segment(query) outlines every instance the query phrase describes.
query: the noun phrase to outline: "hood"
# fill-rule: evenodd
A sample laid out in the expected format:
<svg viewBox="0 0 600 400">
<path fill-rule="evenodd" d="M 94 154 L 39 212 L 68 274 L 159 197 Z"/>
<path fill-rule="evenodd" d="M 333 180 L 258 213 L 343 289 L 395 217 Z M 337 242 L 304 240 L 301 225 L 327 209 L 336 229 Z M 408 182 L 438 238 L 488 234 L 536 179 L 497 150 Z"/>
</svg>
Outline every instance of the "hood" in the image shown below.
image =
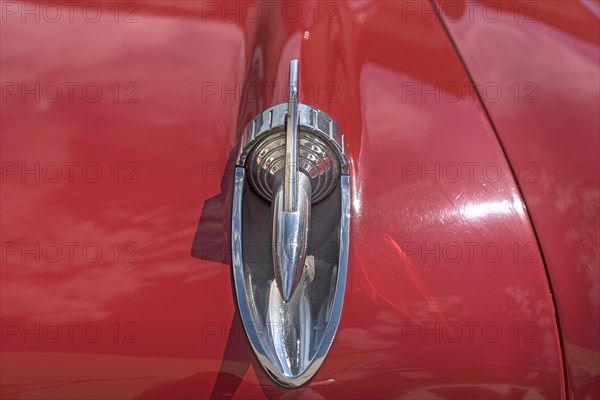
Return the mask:
<svg viewBox="0 0 600 400">
<path fill-rule="evenodd" d="M 312 398 L 427 398 L 562 397 L 564 389 L 561 351 L 551 292 L 532 226 L 503 150 L 463 64 L 431 4 L 386 1 L 326 3 L 295 2 L 239 4 L 149 2 L 124 11 L 115 24 L 113 14 L 94 23 L 84 20 L 31 23 L 15 17 L 3 25 L 1 67 L 5 98 L 2 104 L 2 325 L 2 391 L 9 397 L 27 398 L 29 392 L 47 398 L 82 397 L 86 393 L 123 398 L 276 398 L 290 395 L 267 377 L 252 353 L 237 311 L 232 284 L 230 242 L 233 163 L 243 127 L 263 110 L 286 101 L 289 60 L 300 59 L 299 101 L 327 112 L 344 131 L 350 174 L 350 245 L 346 290 L 339 328 L 331 349 L 313 380 L 291 393 Z M 64 83 L 77 82 L 72 101 Z M 53 102 L 54 84 L 64 95 Z M 99 87 L 102 95 L 96 102 L 91 91 Z M 123 23 L 126 15 L 138 22 Z"/>
</svg>

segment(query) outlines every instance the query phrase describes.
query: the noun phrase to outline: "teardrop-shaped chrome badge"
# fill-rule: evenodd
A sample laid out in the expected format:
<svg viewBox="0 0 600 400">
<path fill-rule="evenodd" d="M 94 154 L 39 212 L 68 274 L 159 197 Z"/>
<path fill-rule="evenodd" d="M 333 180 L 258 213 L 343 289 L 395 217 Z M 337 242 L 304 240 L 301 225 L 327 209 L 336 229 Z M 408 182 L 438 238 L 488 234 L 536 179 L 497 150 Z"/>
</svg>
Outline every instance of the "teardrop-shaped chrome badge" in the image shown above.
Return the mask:
<svg viewBox="0 0 600 400">
<path fill-rule="evenodd" d="M 290 64 L 290 93 L 288 102 L 271 107 L 254 118 L 242 132 L 242 142 L 235 172 L 232 220 L 232 260 L 236 293 L 243 324 L 257 358 L 269 375 L 282 386 L 297 387 L 311 379 L 320 367 L 331 346 L 341 318 L 348 262 L 350 199 L 350 181 L 348 164 L 344 151 L 343 135 L 337 124 L 325 113 L 313 107 L 297 103 L 298 61 L 293 59 Z"/>
</svg>

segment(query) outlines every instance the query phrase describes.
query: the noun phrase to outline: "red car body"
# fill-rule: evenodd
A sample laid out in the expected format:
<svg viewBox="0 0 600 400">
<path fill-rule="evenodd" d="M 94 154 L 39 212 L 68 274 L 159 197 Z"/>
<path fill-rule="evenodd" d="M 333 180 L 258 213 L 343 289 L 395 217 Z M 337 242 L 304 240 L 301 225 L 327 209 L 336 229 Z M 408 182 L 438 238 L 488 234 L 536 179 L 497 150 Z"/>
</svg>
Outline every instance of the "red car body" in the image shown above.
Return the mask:
<svg viewBox="0 0 600 400">
<path fill-rule="evenodd" d="M 0 307 L 2 322 L 0 394 L 3 399 L 160 398 L 285 398 L 524 399 L 592 399 L 600 396 L 599 173 L 599 19 L 597 2 L 528 1 L 500 2 L 403 2 L 381 1 L 250 3 L 218 2 L 59 3 L 2 1 L 1 56 L 2 257 Z M 255 360 L 237 314 L 229 264 L 232 155 L 237 149 L 241 128 L 260 111 L 286 100 L 287 65 L 292 57 L 301 60 L 300 100 L 330 114 L 344 130 L 352 180 L 350 251 L 347 288 L 340 327 L 323 366 L 309 384 L 293 391 L 273 384 Z"/>
</svg>

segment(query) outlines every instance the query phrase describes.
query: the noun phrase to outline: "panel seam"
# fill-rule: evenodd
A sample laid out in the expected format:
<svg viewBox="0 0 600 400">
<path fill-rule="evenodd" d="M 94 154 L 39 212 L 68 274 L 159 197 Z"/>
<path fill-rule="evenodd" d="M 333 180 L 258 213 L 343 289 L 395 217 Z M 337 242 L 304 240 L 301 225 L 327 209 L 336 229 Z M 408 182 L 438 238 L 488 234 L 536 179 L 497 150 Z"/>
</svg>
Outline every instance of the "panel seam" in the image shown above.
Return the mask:
<svg viewBox="0 0 600 400">
<path fill-rule="evenodd" d="M 475 83 L 474 79 L 444 19 L 441 11 L 437 4 L 436 0 L 429 0 L 435 12 L 435 15 L 444 31 L 472 86 L 479 102 L 491 127 L 508 166 L 522 201 L 525 206 L 525 211 L 529 221 L 540 255 L 546 276 L 551 297 L 554 309 L 554 314 L 559 336 L 559 342 L 563 367 L 563 394 L 565 399 L 569 400 L 568 389 L 569 384 L 568 377 L 568 369 L 564 344 L 562 326 L 560 321 L 555 291 L 547 263 L 536 228 L 520 183 L 517 178 L 517 174 L 513 166 L 488 109 L 487 105 L 484 101 L 479 89 Z"/>
</svg>

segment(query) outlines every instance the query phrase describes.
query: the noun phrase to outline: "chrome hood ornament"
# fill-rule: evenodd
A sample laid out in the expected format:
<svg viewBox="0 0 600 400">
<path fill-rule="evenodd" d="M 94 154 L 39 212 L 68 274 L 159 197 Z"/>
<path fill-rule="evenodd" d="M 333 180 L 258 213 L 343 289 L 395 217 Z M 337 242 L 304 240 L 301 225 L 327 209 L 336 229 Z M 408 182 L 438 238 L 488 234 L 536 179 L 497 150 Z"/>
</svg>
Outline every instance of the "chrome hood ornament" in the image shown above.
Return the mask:
<svg viewBox="0 0 600 400">
<path fill-rule="evenodd" d="M 349 234 L 350 194 L 349 167 L 344 151 L 343 134 L 331 117 L 316 108 L 298 102 L 298 59 L 290 61 L 290 89 L 288 102 L 269 108 L 254 118 L 242 132 L 242 141 L 235 172 L 232 220 L 232 259 L 235 288 L 242 320 L 257 358 L 269 375 L 282 386 L 297 387 L 307 382 L 320 367 L 333 341 L 340 320 L 347 274 Z"/>
</svg>

